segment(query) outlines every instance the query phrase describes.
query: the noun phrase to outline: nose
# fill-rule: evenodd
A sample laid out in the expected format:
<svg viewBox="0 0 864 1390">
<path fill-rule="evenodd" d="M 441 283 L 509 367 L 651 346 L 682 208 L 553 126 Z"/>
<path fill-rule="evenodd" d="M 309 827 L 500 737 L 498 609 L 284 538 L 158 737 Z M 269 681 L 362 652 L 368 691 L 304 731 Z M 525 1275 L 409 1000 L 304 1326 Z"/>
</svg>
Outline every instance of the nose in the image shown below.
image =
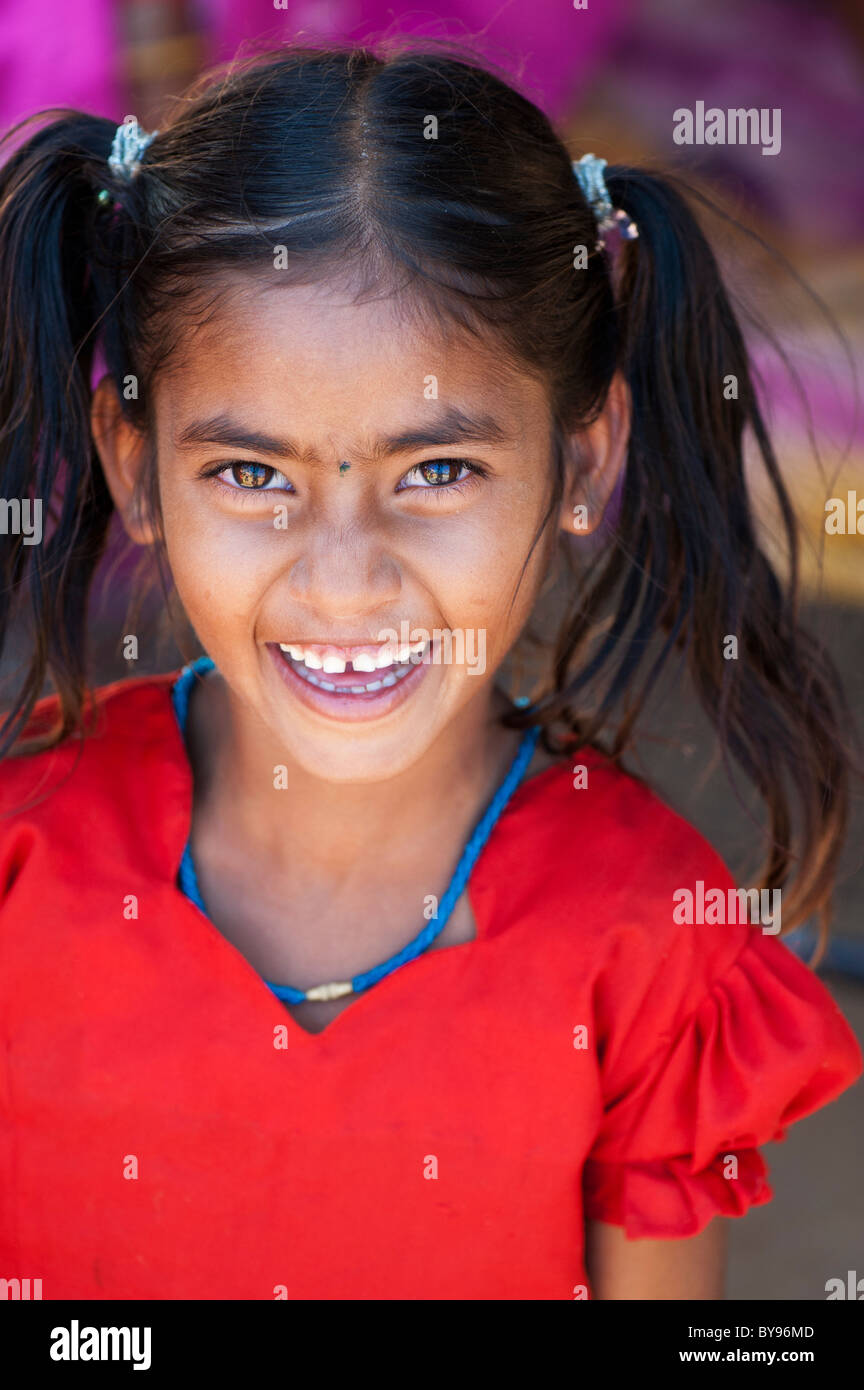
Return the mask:
<svg viewBox="0 0 864 1390">
<path fill-rule="evenodd" d="M 394 604 L 399 598 L 402 588 L 402 574 L 400 564 L 387 546 L 380 532 L 355 518 L 338 525 L 319 525 L 312 528 L 288 572 L 286 581 L 290 598 L 324 622 L 356 621 Z"/>
</svg>

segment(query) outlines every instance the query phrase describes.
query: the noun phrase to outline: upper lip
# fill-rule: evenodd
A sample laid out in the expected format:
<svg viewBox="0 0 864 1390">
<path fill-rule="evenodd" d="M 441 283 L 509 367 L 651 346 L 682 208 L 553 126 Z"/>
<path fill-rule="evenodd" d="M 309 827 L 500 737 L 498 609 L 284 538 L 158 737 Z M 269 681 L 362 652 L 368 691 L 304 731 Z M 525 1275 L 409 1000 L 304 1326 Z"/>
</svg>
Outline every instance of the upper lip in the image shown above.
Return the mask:
<svg viewBox="0 0 864 1390">
<path fill-rule="evenodd" d="M 273 639 L 274 645 L 296 646 L 322 653 L 326 651 L 345 656 L 350 659 L 351 654 L 363 651 L 378 651 L 385 647 L 403 645 L 399 642 L 394 643 L 390 640 L 372 639 L 363 642 L 343 643 L 335 641 L 315 641 L 292 636 Z M 428 642 L 428 637 L 418 638 L 408 645 L 417 646 L 422 642 Z"/>
</svg>

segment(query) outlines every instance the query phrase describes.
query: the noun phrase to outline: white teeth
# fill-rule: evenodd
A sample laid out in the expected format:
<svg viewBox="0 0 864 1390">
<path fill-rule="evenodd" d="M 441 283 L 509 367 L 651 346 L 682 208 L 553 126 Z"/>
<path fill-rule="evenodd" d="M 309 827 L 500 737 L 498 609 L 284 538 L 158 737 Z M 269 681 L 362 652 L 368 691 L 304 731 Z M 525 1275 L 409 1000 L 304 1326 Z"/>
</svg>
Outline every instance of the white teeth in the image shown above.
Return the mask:
<svg viewBox="0 0 864 1390">
<path fill-rule="evenodd" d="M 375 652 L 360 652 L 349 662 L 339 655 L 329 654 L 323 657 L 317 652 L 297 643 L 279 643 L 280 649 L 294 661 L 310 671 L 323 671 L 328 674 L 343 674 L 350 663 L 353 671 L 369 673 L 408 663 L 416 664 L 416 659 L 426 651 L 428 643 L 424 638 L 412 644 L 402 643 L 396 648 L 386 643 Z M 369 687 L 346 687 L 359 690 Z"/>
<path fill-rule="evenodd" d="M 299 676 L 308 683 L 328 691 L 354 695 L 376 692 L 385 687 L 393 686 L 406 677 L 413 668 L 407 665 L 403 666 L 398 672 L 390 673 L 380 679 L 361 684 L 349 686 L 338 686 L 320 676 L 313 675 L 302 662 L 297 662 L 294 668 Z"/>
</svg>

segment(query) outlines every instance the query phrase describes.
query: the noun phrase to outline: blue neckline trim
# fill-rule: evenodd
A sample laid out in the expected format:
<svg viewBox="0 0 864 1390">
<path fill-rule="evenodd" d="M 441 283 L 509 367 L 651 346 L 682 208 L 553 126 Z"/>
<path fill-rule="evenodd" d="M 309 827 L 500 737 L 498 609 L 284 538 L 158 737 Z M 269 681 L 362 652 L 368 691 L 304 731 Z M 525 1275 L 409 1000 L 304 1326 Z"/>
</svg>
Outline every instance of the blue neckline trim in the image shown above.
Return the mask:
<svg viewBox="0 0 864 1390">
<path fill-rule="evenodd" d="M 478 859 L 501 815 L 520 782 L 532 758 L 540 732 L 538 725 L 526 731 L 508 772 L 473 831 L 447 888 L 439 903 L 438 916 L 428 922 L 407 946 L 383 963 L 354 977 L 351 982 L 355 994 L 367 990 L 401 966 L 422 954 L 443 931 Z M 190 699 L 196 680 L 216 668 L 212 658 L 203 656 L 184 667 L 171 689 L 173 707 L 184 741 Z M 189 844 L 187 840 L 179 870 L 178 882 L 183 893 L 207 916 Z M 306 1000 L 305 991 L 265 981 L 273 993 L 283 1002 L 300 1003 Z"/>
</svg>

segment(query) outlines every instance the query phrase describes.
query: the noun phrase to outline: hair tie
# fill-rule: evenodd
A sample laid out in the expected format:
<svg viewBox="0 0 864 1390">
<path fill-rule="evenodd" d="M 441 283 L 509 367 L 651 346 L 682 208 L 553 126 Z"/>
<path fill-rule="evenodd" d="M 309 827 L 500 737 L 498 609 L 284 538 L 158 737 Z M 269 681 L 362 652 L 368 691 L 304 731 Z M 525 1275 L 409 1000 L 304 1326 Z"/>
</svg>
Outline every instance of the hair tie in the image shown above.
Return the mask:
<svg viewBox="0 0 864 1390">
<path fill-rule="evenodd" d="M 136 177 L 140 170 L 142 156 L 159 132 L 146 133 L 140 126 L 134 116 L 127 116 L 116 129 L 107 163 L 113 174 L 124 182 L 129 183 Z M 102 188 L 97 195 L 97 200 L 101 206 L 111 201 L 112 195 L 108 189 Z M 115 203 L 115 210 L 120 206 Z"/>
<path fill-rule="evenodd" d="M 616 228 L 623 240 L 632 240 L 639 237 L 637 224 L 622 210 L 613 208 L 603 173 L 608 161 L 589 153 L 572 163 L 573 171 L 585 197 L 591 208 L 597 223 L 599 235 L 596 245 L 599 250 L 605 247 L 605 233 Z"/>
<path fill-rule="evenodd" d="M 108 166 L 115 175 L 126 182 L 131 181 L 140 171 L 142 156 L 159 132 L 146 133 L 140 126 L 134 116 L 127 116 L 121 125 L 117 126 L 108 160 Z"/>
</svg>

